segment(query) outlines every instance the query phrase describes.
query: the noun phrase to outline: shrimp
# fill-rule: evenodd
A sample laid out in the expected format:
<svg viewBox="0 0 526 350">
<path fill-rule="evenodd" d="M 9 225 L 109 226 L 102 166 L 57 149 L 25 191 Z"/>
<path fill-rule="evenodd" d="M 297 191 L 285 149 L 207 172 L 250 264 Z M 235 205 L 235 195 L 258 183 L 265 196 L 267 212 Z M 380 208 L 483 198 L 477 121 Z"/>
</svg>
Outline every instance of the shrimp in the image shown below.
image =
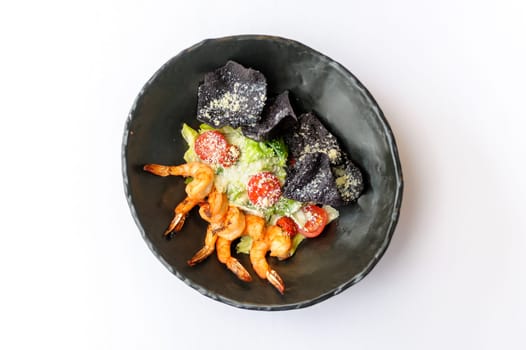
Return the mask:
<svg viewBox="0 0 526 350">
<path fill-rule="evenodd" d="M 261 279 L 266 279 L 282 294 L 284 294 L 285 287 L 284 283 L 282 279 L 276 271 L 270 268 L 266 260 L 266 254 L 269 250 L 269 246 L 268 241 L 263 240 L 253 242 L 250 252 L 250 259 L 253 267 L 256 272 Z"/>
<path fill-rule="evenodd" d="M 144 170 L 156 175 L 164 177 L 171 175 L 189 177 L 194 179 L 188 184 L 185 189 L 187 196 L 174 210 L 175 214 L 167 229 L 164 233 L 165 236 L 174 231 L 180 231 L 190 210 L 205 199 L 209 195 L 213 188 L 214 178 L 214 172 L 212 168 L 205 164 L 197 162 L 191 162 L 176 166 L 169 166 L 154 164 L 148 164 L 143 167 Z"/>
<path fill-rule="evenodd" d="M 231 245 L 232 241 L 240 237 L 244 233 L 246 226 L 245 216 L 241 210 L 234 206 L 229 206 L 228 210 L 223 222 L 224 226 L 223 230 L 218 231 L 217 235 L 219 236 L 216 243 L 217 255 L 219 261 L 224 264 L 240 279 L 249 283 L 252 279 L 249 273 L 241 264 L 238 260 L 231 256 Z"/>
<path fill-rule="evenodd" d="M 232 271 L 239 279 L 249 283 L 252 279 L 249 273 L 237 259 L 231 256 L 231 246 L 232 240 L 229 240 L 222 237 L 218 237 L 216 244 L 217 254 L 218 260 L 222 263 L 226 265 L 228 269 Z"/>
<path fill-rule="evenodd" d="M 174 231 L 180 231 L 184 224 L 186 218 L 191 209 L 201 202 L 197 200 L 187 197 L 177 205 L 174 211 L 175 214 L 168 227 L 164 233 L 165 237 Z"/>
<path fill-rule="evenodd" d="M 218 237 L 217 232 L 223 229 L 222 223 L 210 223 L 207 228 L 205 239 L 205 244 L 190 260 L 186 261 L 189 266 L 193 266 L 209 257 L 214 251 L 216 242 Z"/>
<path fill-rule="evenodd" d="M 219 192 L 214 188 L 208 197 L 207 202 L 200 203 L 200 209 L 199 211 L 200 215 L 204 220 L 209 222 L 205 238 L 205 244 L 191 259 L 187 261 L 188 265 L 193 266 L 205 259 L 213 253 L 217 237 L 217 232 L 224 230 L 224 220 L 228 210 L 228 201 L 226 194 Z"/>
<path fill-rule="evenodd" d="M 281 230 L 278 226 L 272 226 L 265 229 L 265 221 L 263 218 L 256 216 L 247 214 L 247 227 L 245 232 L 253 239 L 250 251 L 250 260 L 254 270 L 261 279 L 266 279 L 282 294 L 284 295 L 285 285 L 282 279 L 276 271 L 270 268 L 266 259 L 266 255 L 269 250 L 277 256 L 281 256 L 285 254 L 283 250 L 283 244 L 276 242 L 274 248 L 270 239 L 272 238 L 278 242 L 277 239 L 279 233 L 275 228 Z"/>
<path fill-rule="evenodd" d="M 204 247 L 199 250 L 188 262 L 191 267 L 202 261 L 212 254 L 216 243 L 218 260 L 223 263 L 242 280 L 247 281 L 251 281 L 250 275 L 237 259 L 231 257 L 230 248 L 232 241 L 240 237 L 245 229 L 245 216 L 241 210 L 234 206 L 229 206 L 226 214 L 220 222 L 211 222 L 208 227 Z M 204 216 L 209 218 L 214 215 L 210 215 L 204 210 Z"/>
<path fill-rule="evenodd" d="M 246 225 L 245 220 L 245 216 L 242 211 L 238 208 L 234 206 L 229 206 L 227 213 L 224 220 L 224 228 L 217 233 L 221 237 L 232 241 L 240 237 L 243 233 Z"/>
<path fill-rule="evenodd" d="M 199 213 L 201 217 L 206 221 L 210 223 L 217 223 L 222 221 L 227 213 L 229 206 L 228 198 L 225 193 L 219 192 L 214 188 L 208 197 L 207 202 L 201 203 Z"/>
<path fill-rule="evenodd" d="M 244 234 L 250 236 L 253 241 L 260 240 L 264 238 L 265 230 L 265 219 L 259 216 L 254 215 L 250 214 L 245 214 L 245 221 L 246 225 Z"/>
<path fill-rule="evenodd" d="M 169 166 L 153 164 L 148 164 L 144 166 L 144 170 L 148 171 L 156 175 L 164 177 L 171 175 L 188 177 L 192 177 L 193 181 L 186 186 L 186 192 L 189 197 L 194 199 L 196 198 L 203 199 L 211 192 L 214 178 L 214 172 L 212 168 L 204 163 L 196 162 L 191 162 L 176 166 Z"/>
<path fill-rule="evenodd" d="M 280 260 L 286 259 L 290 257 L 290 250 L 292 246 L 292 241 L 289 235 L 285 234 L 283 230 L 278 226 L 272 225 L 267 228 L 267 234 L 270 245 L 269 249 L 270 251 L 270 256 L 276 257 Z"/>
</svg>

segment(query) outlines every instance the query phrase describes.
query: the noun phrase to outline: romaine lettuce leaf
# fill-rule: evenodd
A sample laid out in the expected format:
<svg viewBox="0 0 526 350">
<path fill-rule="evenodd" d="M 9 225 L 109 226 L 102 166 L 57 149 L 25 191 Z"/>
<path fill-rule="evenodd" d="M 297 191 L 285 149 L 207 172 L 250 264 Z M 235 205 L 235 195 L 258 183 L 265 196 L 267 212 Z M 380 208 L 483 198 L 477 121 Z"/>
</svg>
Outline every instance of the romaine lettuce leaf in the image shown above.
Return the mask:
<svg viewBox="0 0 526 350">
<path fill-rule="evenodd" d="M 292 245 L 289 253 L 291 257 L 295 253 L 299 245 L 306 237 L 301 234 L 297 233 L 292 239 Z"/>
<path fill-rule="evenodd" d="M 194 150 L 194 144 L 199 134 L 198 132 L 189 126 L 185 123 L 184 122 L 181 132 L 183 138 L 186 142 L 188 145 L 188 149 L 183 156 L 183 158 L 187 163 L 190 162 L 199 161 L 199 159 L 197 155 Z"/>
<path fill-rule="evenodd" d="M 242 236 L 240 240 L 236 246 L 236 253 L 238 253 L 249 254 L 252 244 L 252 238 L 249 236 Z"/>
</svg>

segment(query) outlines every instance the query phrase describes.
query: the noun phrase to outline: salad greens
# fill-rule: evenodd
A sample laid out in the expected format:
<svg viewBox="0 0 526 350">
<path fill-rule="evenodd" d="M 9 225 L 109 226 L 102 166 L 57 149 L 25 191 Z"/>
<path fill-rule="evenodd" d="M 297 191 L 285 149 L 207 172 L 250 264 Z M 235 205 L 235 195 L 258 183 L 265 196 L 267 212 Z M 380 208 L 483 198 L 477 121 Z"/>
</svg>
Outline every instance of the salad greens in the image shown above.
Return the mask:
<svg viewBox="0 0 526 350">
<path fill-rule="evenodd" d="M 194 149 L 195 142 L 199 135 L 207 131 L 218 131 L 224 135 L 229 144 L 237 146 L 240 151 L 240 157 L 234 165 L 225 168 L 219 164 L 209 164 L 215 171 L 214 185 L 218 190 L 227 194 L 229 202 L 249 213 L 264 217 L 269 224 L 274 224 L 280 217 L 285 216 L 291 217 L 298 225 L 305 225 L 306 219 L 302 211 L 304 203 L 281 196 L 275 204 L 267 208 L 257 207 L 248 199 L 247 184 L 251 176 L 265 171 L 269 171 L 276 175 L 282 186 L 285 182 L 288 153 L 286 144 L 282 138 L 266 141 L 255 141 L 244 136 L 239 128 L 237 129 L 227 126 L 220 128 L 214 128 L 204 123 L 200 125 L 197 131 L 185 123 L 182 128 L 181 133 L 188 146 L 188 150 L 184 154 L 184 160 L 188 162 L 201 161 Z M 249 253 L 252 242 L 250 236 L 243 236 L 235 248 L 238 253 Z M 292 256 L 301 242 L 306 238 L 302 234 L 296 234 L 292 240 L 292 246 L 290 254 Z M 329 222 L 338 216 L 338 211 L 330 206 L 324 206 L 329 216 Z"/>
<path fill-rule="evenodd" d="M 251 176 L 264 171 L 269 171 L 276 174 L 282 186 L 285 181 L 288 150 L 282 138 L 269 141 L 259 142 L 245 137 L 240 130 L 227 126 L 217 129 L 202 123 L 197 131 L 187 124 L 183 124 L 182 135 L 189 147 L 184 156 L 185 162 L 201 161 L 194 150 L 194 143 L 198 136 L 207 131 L 215 130 L 221 132 L 230 144 L 236 145 L 240 151 L 240 157 L 235 165 L 225 168 L 218 164 L 209 165 L 215 170 L 215 185 L 218 190 L 226 193 L 230 202 L 249 212 L 263 216 L 269 221 L 273 215 L 289 215 L 301 208 L 302 203 L 297 201 L 281 197 L 275 205 L 268 208 L 258 208 L 249 201 L 246 189 L 248 181 Z"/>
</svg>

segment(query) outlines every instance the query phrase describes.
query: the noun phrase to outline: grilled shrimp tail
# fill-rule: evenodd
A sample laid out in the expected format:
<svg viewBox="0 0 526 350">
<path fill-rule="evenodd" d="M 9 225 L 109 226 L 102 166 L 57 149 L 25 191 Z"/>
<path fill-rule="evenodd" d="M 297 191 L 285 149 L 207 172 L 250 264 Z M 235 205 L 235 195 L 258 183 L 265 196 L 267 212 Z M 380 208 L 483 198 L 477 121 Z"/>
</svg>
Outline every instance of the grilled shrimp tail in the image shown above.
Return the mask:
<svg viewBox="0 0 526 350">
<path fill-rule="evenodd" d="M 239 279 L 246 282 L 250 282 L 252 281 L 252 277 L 249 273 L 238 260 L 232 257 L 231 258 L 227 260 L 225 264 L 229 270 L 233 272 Z"/>
<path fill-rule="evenodd" d="M 285 290 L 285 286 L 283 280 L 275 270 L 271 269 L 272 270 L 268 270 L 266 274 L 266 278 L 269 282 L 271 284 L 283 295 Z"/>
<path fill-rule="evenodd" d="M 190 266 L 194 266 L 207 258 L 214 252 L 214 247 L 205 246 L 199 250 L 191 259 L 186 262 Z"/>
</svg>

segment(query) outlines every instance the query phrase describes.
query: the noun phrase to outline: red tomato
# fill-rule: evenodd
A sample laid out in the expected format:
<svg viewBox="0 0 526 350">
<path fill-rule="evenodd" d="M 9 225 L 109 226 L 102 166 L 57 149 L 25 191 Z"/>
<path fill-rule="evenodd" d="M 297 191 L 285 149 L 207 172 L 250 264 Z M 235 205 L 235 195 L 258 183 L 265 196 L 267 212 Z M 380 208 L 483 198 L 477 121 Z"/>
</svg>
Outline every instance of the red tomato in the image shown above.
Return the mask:
<svg viewBox="0 0 526 350">
<path fill-rule="evenodd" d="M 235 145 L 229 144 L 226 148 L 226 149 L 223 155 L 219 160 L 219 163 L 224 167 L 229 167 L 235 164 L 239 158 L 240 156 L 240 152 L 239 148 Z"/>
<path fill-rule="evenodd" d="M 272 172 L 261 172 L 251 177 L 248 182 L 247 189 L 249 200 L 256 206 L 265 208 L 274 205 L 279 199 L 281 195 L 281 188 L 279 180 Z"/>
<path fill-rule="evenodd" d="M 291 237 L 292 237 L 297 234 L 297 225 L 290 217 L 284 216 L 277 220 L 276 225 L 280 227 L 285 233 Z"/>
<path fill-rule="evenodd" d="M 223 158 L 225 151 L 227 148 L 228 144 L 224 135 L 217 131 L 213 130 L 214 131 L 207 131 L 198 136 L 194 144 L 194 149 L 199 158 L 206 162 L 215 164 L 219 162 L 221 158 Z"/>
<path fill-rule="evenodd" d="M 307 219 L 306 224 L 302 227 L 298 227 L 299 231 L 306 237 L 311 238 L 318 236 L 322 232 L 326 225 L 328 220 L 328 216 L 326 211 L 322 208 L 315 205 L 307 205 L 302 209 Z"/>
</svg>

